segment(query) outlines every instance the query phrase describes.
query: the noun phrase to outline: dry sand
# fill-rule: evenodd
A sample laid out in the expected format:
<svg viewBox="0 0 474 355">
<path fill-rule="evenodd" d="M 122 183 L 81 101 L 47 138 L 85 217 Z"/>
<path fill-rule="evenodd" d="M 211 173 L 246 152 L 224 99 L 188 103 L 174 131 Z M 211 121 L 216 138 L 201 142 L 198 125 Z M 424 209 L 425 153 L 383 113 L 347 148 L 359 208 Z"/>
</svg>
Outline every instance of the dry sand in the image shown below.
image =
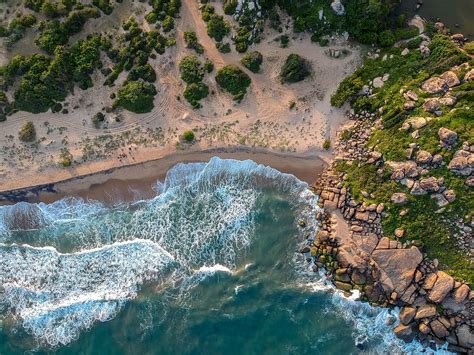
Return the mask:
<svg viewBox="0 0 474 355">
<path fill-rule="evenodd" d="M 50 112 L 35 115 L 19 111 L 0 124 L 0 192 L 55 182 L 120 167 L 182 154 L 194 154 L 211 149 L 246 149 L 298 156 L 318 156 L 329 162 L 332 153 L 321 150 L 323 141 L 334 136 L 336 130 L 345 120 L 344 109 L 333 109 L 330 104 L 330 97 L 340 81 L 354 70 L 360 62 L 359 49 L 350 47 L 342 38 L 333 39 L 327 49 L 312 43 L 307 35 L 287 33 L 291 38 L 289 48 L 280 48 L 275 39 L 281 34 L 269 29 L 264 30 L 262 42 L 248 50 L 260 50 L 264 58 L 262 72 L 256 75 L 245 69 L 253 80 L 248 92 L 241 104 L 234 103 L 230 95 L 217 88 L 214 78 L 215 72 L 206 76 L 204 80 L 209 86 L 212 94 L 202 101 L 203 109 L 193 110 L 181 95 L 185 87 L 179 76 L 178 64 L 181 57 L 195 52 L 185 48 L 183 31 L 194 30 L 205 49 L 202 59 L 209 58 L 215 64 L 216 70 L 226 64 L 238 64 L 242 56 L 234 51 L 226 55 L 217 51 L 214 41 L 208 37 L 196 0 L 183 0 L 180 18 L 177 22 L 177 45 L 167 49 L 166 53 L 151 62 L 157 73 L 157 88 L 159 92 L 155 99 L 155 110 L 146 114 L 136 114 L 124 111 L 107 114 L 106 128 L 98 129 L 92 125 L 91 117 L 104 107 L 111 106 L 110 94 L 117 89 L 101 86 L 104 78 L 100 72 L 95 73 L 96 86 L 85 91 L 78 89 L 67 100 L 68 114 L 54 114 Z M 300 83 L 289 85 L 280 84 L 278 74 L 284 60 L 289 53 L 298 53 L 312 63 L 313 75 Z M 34 144 L 22 144 L 17 137 L 18 128 L 28 119 L 35 123 L 38 141 Z M 141 23 L 149 5 L 138 2 L 128 3 L 130 12 L 122 6 L 114 13 L 117 19 L 124 19 L 132 12 Z M 59 167 L 59 156 L 62 148 L 66 148 L 73 154 L 74 162 L 70 168 Z M 103 19 L 89 21 L 83 34 L 108 28 Z M 178 137 L 189 128 L 196 132 L 196 142 L 192 145 L 182 143 Z M 348 55 L 337 59 L 327 55 L 328 48 L 350 51 Z M 125 78 L 127 73 L 122 73 L 117 82 L 117 87 Z M 290 101 L 296 101 L 296 108 L 289 110 Z M 221 3 L 212 3 L 222 12 Z M 284 17 L 284 23 L 290 20 Z"/>
</svg>

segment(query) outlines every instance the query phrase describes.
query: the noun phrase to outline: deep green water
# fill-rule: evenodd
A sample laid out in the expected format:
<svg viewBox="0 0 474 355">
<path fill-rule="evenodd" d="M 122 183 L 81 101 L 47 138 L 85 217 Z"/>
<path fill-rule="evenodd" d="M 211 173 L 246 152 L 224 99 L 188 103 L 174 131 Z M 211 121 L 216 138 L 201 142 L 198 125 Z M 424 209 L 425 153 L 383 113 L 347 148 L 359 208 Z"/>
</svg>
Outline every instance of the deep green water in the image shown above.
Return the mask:
<svg viewBox="0 0 474 355">
<path fill-rule="evenodd" d="M 306 185 L 293 177 L 248 161 L 242 162 L 215 158 L 205 164 L 181 164 L 170 170 L 164 184 L 157 184 L 157 198 L 108 207 L 98 202 L 67 199 L 49 205 L 20 203 L 14 206 L 0 208 L 0 312 L 2 323 L 0 334 L 0 354 L 15 354 L 27 351 L 66 354 L 293 354 L 418 353 L 422 348 L 419 343 L 405 344 L 395 338 L 387 321 L 397 314 L 343 297 L 324 281 L 325 277 L 311 273 L 309 263 L 296 251 L 308 235 L 313 235 L 315 230 L 310 222 L 303 230 L 297 226 L 297 220 L 315 214 L 316 197 L 310 194 Z"/>
</svg>

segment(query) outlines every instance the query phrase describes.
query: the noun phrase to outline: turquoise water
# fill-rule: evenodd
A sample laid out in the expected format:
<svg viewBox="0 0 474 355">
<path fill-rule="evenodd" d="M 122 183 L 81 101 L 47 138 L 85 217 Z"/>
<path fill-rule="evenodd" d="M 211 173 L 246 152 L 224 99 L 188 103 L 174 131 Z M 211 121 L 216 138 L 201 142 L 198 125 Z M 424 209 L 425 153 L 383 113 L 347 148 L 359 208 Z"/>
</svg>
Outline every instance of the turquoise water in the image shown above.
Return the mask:
<svg viewBox="0 0 474 355">
<path fill-rule="evenodd" d="M 30 352 L 50 352 L 65 354 L 303 354 L 399 353 L 418 352 L 423 349 L 419 343 L 406 344 L 395 338 L 389 320 L 396 318 L 396 311 L 374 308 L 343 296 L 326 283 L 324 275 L 313 274 L 309 261 L 296 252 L 307 236 L 313 236 L 316 228 L 310 223 L 303 229 L 297 226 L 299 218 L 307 219 L 316 212 L 317 197 L 308 192 L 307 185 L 294 177 L 248 161 L 223 160 L 214 157 L 209 163 L 179 164 L 169 171 L 165 181 L 156 185 L 157 196 L 153 199 L 108 206 L 98 202 L 69 198 L 48 205 L 23 203 L 0 208 L 0 355 Z"/>
</svg>

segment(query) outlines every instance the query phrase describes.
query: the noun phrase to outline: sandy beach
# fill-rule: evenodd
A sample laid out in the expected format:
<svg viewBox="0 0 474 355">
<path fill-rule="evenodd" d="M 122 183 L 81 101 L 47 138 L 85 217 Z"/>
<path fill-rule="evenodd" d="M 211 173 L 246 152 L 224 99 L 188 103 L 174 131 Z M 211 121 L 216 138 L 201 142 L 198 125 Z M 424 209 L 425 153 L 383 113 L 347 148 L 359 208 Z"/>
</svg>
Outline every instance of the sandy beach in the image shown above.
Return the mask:
<svg viewBox="0 0 474 355">
<path fill-rule="evenodd" d="M 240 64 L 241 54 L 234 51 L 224 54 L 217 50 L 214 42 L 207 34 L 206 24 L 202 21 L 197 1 L 185 0 L 182 5 L 181 14 L 176 27 L 176 45 L 167 49 L 166 53 L 149 61 L 157 73 L 155 108 L 147 114 L 135 114 L 122 109 L 107 113 L 102 127 L 95 127 L 90 118 L 112 104 L 111 93 L 116 89 L 101 85 L 104 79 L 99 71 L 92 78 L 98 84 L 87 90 L 75 88 L 63 106 L 69 110 L 67 114 L 47 112 L 38 114 L 17 112 L 0 124 L 2 131 L 0 138 L 0 192 L 53 183 L 157 159 L 173 160 L 172 156 L 183 157 L 215 149 L 247 151 L 263 151 L 293 156 L 320 157 L 328 162 L 332 154 L 321 149 L 325 139 L 334 140 L 335 132 L 346 119 L 345 114 L 347 108 L 337 109 L 330 106 L 330 98 L 340 81 L 354 70 L 360 63 L 360 48 L 352 45 L 342 37 L 332 37 L 328 48 L 312 43 L 308 34 L 295 34 L 289 30 L 284 30 L 291 38 L 288 47 L 282 49 L 277 39 L 281 34 L 267 27 L 262 35 L 262 41 L 251 48 L 262 53 L 264 60 L 260 74 L 252 73 Z M 179 75 L 179 59 L 195 52 L 187 48 L 183 38 L 184 31 L 196 31 L 205 51 L 200 60 L 210 59 L 215 65 L 214 72 L 203 78 L 211 93 L 202 103 L 202 108 L 194 110 L 182 97 L 185 86 Z M 235 103 L 229 94 L 220 89 L 215 81 L 215 71 L 227 64 L 239 65 L 253 80 L 243 102 Z M 131 12 L 147 31 L 144 15 L 149 4 L 125 1 L 114 13 L 116 20 L 106 23 L 99 19 L 90 20 L 81 34 L 76 35 L 77 39 L 95 31 L 123 31 L 112 24 L 128 17 Z M 282 84 L 279 77 L 280 69 L 286 57 L 292 53 L 299 54 L 312 64 L 312 76 L 296 84 Z M 18 140 L 18 129 L 28 120 L 34 122 L 37 140 L 33 143 L 24 143 Z M 9 57 L 31 46 L 34 36 L 26 36 L 8 53 Z M 60 165 L 61 153 L 65 149 L 72 155 L 72 166 L 65 168 Z M 186 130 L 194 130 L 196 139 L 192 144 L 183 143 L 180 138 Z M 127 76 L 124 71 L 119 77 L 115 85 L 120 86 Z M 291 24 L 291 19 L 282 14 L 283 23 Z M 103 60 L 106 67 L 111 67 L 112 63 L 104 56 Z M 341 54 L 337 59 L 329 53 L 336 50 Z M 222 13 L 222 4 L 215 4 L 217 12 Z M 235 21 L 228 15 L 229 22 Z M 308 174 L 314 173 L 308 168 Z"/>
<path fill-rule="evenodd" d="M 263 165 L 270 166 L 282 172 L 294 175 L 301 180 L 310 184 L 314 181 L 327 165 L 323 159 L 314 155 L 283 154 L 257 149 L 236 148 L 232 149 L 211 149 L 206 151 L 184 152 L 179 152 L 157 159 L 120 167 L 116 167 L 98 172 L 57 180 L 49 180 L 44 184 L 40 184 L 33 186 L 27 185 L 15 191 L 6 191 L 0 192 L 0 204 L 11 204 L 19 199 L 31 202 L 44 202 L 49 203 L 68 196 L 72 196 L 103 201 L 107 203 L 114 203 L 152 197 L 156 195 L 155 187 L 157 181 L 163 181 L 168 170 L 178 163 L 199 162 L 205 162 L 216 156 L 224 159 L 251 160 Z M 52 190 L 56 192 L 47 192 Z"/>
</svg>

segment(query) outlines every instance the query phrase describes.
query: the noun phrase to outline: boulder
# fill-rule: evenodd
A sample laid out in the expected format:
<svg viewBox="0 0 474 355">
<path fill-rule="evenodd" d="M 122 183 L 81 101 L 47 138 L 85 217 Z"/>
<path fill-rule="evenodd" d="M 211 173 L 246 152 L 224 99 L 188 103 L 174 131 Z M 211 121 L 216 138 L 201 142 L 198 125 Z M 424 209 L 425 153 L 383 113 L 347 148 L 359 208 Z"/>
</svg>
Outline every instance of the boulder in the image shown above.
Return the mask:
<svg viewBox="0 0 474 355">
<path fill-rule="evenodd" d="M 403 294 L 412 281 L 417 267 L 423 259 L 422 253 L 415 247 L 408 249 L 388 249 L 376 250 L 372 253 L 372 257 L 380 273 L 380 280 L 385 291 L 388 294 L 394 291 L 398 294 Z"/>
<path fill-rule="evenodd" d="M 433 157 L 432 162 L 435 165 L 441 165 L 443 161 L 443 157 L 439 154 L 435 154 Z"/>
<path fill-rule="evenodd" d="M 416 311 L 417 310 L 413 307 L 407 306 L 408 307 L 403 307 L 399 314 L 400 322 L 405 325 L 408 325 L 413 319 L 415 315 Z"/>
<path fill-rule="evenodd" d="M 433 157 L 429 152 L 422 150 L 421 150 L 417 152 L 416 157 L 416 162 L 419 164 L 428 164 L 432 161 Z"/>
<path fill-rule="evenodd" d="M 342 3 L 341 4 L 341 0 L 335 0 L 331 3 L 331 7 L 336 15 L 341 16 L 345 15 L 345 9 Z"/>
<path fill-rule="evenodd" d="M 426 195 L 428 193 L 423 189 L 421 188 L 420 183 L 421 182 L 416 181 L 413 186 L 410 192 L 411 195 L 418 196 Z"/>
<path fill-rule="evenodd" d="M 445 198 L 443 194 L 440 194 L 439 193 L 431 195 L 431 198 L 434 199 L 438 207 L 444 207 L 449 204 L 449 201 Z"/>
<path fill-rule="evenodd" d="M 437 314 L 436 309 L 437 308 L 433 305 L 426 304 L 422 306 L 416 311 L 415 320 L 416 318 L 416 320 L 424 318 L 428 318 L 432 317 Z"/>
<path fill-rule="evenodd" d="M 455 105 L 456 101 L 456 98 L 452 96 L 446 96 L 439 99 L 439 103 L 440 105 L 451 106 Z"/>
<path fill-rule="evenodd" d="M 423 282 L 422 288 L 426 290 L 431 290 L 433 287 L 438 277 L 439 276 L 435 273 L 430 273 L 425 279 L 424 284 Z"/>
<path fill-rule="evenodd" d="M 394 328 L 394 332 L 397 337 L 406 341 L 410 341 L 413 339 L 414 335 L 412 327 L 410 325 L 406 325 L 400 324 L 398 326 Z"/>
<path fill-rule="evenodd" d="M 414 101 L 418 101 L 419 97 L 418 96 L 414 91 L 410 90 L 408 91 L 404 94 L 404 97 L 408 100 Z"/>
<path fill-rule="evenodd" d="M 421 179 L 419 183 L 421 189 L 422 189 L 428 192 L 435 192 L 439 191 L 440 187 L 438 183 L 438 180 L 434 177 L 430 177 L 422 179 Z"/>
<path fill-rule="evenodd" d="M 432 77 L 424 82 L 421 86 L 422 90 L 431 94 L 435 94 L 440 93 L 447 91 L 449 87 L 448 86 L 445 80 L 444 80 L 439 77 Z"/>
<path fill-rule="evenodd" d="M 414 130 L 420 129 L 426 126 L 428 122 L 427 118 L 423 117 L 411 117 L 404 122 L 401 128 L 403 130 L 416 129 Z"/>
<path fill-rule="evenodd" d="M 472 69 L 466 73 L 464 77 L 464 81 L 471 82 L 469 81 L 474 81 L 474 69 Z"/>
<path fill-rule="evenodd" d="M 452 87 L 456 86 L 460 84 L 460 81 L 457 75 L 452 71 L 447 71 L 440 75 L 440 78 L 445 81 L 448 86 L 448 87 Z"/>
<path fill-rule="evenodd" d="M 408 199 L 405 193 L 394 193 L 391 197 L 391 202 L 392 202 L 397 205 L 402 205 L 407 203 L 408 201 Z"/>
<path fill-rule="evenodd" d="M 383 82 L 382 77 L 377 77 L 372 81 L 372 85 L 376 88 L 381 88 L 384 84 L 384 80 Z"/>
<path fill-rule="evenodd" d="M 447 201 L 451 203 L 451 202 L 455 201 L 456 197 L 455 191 L 451 189 L 443 191 L 443 195 L 446 199 Z"/>
<path fill-rule="evenodd" d="M 462 285 L 454 291 L 453 295 L 453 299 L 454 299 L 456 303 L 462 303 L 468 296 L 470 292 L 470 289 L 468 285 L 464 284 Z"/>
<path fill-rule="evenodd" d="M 439 110 L 441 106 L 440 99 L 436 98 L 429 98 L 424 101 L 423 106 L 424 111 L 432 113 L 434 113 Z"/>
<path fill-rule="evenodd" d="M 335 284 L 336 288 L 337 288 L 344 291 L 350 291 L 352 289 L 352 285 L 349 283 L 339 281 L 335 281 Z"/>
<path fill-rule="evenodd" d="M 437 279 L 433 287 L 430 291 L 428 295 L 429 300 L 435 303 L 441 303 L 447 295 L 454 287 L 454 282 L 453 278 L 444 272 L 438 270 L 437 275 Z"/>
<path fill-rule="evenodd" d="M 404 110 L 411 110 L 415 109 L 416 105 L 415 102 L 411 101 L 406 101 L 403 106 Z"/>
<path fill-rule="evenodd" d="M 438 131 L 438 135 L 439 137 L 441 142 L 445 145 L 452 145 L 456 142 L 458 137 L 457 133 L 448 129 L 444 127 L 441 127 Z"/>
<path fill-rule="evenodd" d="M 422 323 L 420 323 L 419 326 L 419 331 L 423 334 L 429 334 L 431 330 L 430 329 L 426 324 Z"/>
<path fill-rule="evenodd" d="M 441 339 L 447 337 L 449 334 L 449 332 L 444 325 L 437 319 L 430 322 L 430 327 L 432 331 L 436 337 Z"/>
<path fill-rule="evenodd" d="M 455 156 L 450 162 L 448 165 L 448 169 L 450 169 L 454 174 L 459 175 L 467 176 L 471 175 L 474 165 L 474 160 L 464 156 Z"/>
<path fill-rule="evenodd" d="M 469 177 L 468 177 L 465 182 L 466 186 L 470 187 L 474 187 L 474 175 L 473 175 Z"/>
<path fill-rule="evenodd" d="M 458 339 L 459 345 L 463 347 L 468 349 L 472 349 L 474 346 L 474 330 L 470 329 L 469 325 L 465 324 L 463 324 L 456 329 L 456 334 Z"/>
<path fill-rule="evenodd" d="M 365 285 L 367 281 L 366 278 L 365 274 L 357 270 L 354 270 L 352 274 L 352 281 L 357 285 Z"/>
</svg>

